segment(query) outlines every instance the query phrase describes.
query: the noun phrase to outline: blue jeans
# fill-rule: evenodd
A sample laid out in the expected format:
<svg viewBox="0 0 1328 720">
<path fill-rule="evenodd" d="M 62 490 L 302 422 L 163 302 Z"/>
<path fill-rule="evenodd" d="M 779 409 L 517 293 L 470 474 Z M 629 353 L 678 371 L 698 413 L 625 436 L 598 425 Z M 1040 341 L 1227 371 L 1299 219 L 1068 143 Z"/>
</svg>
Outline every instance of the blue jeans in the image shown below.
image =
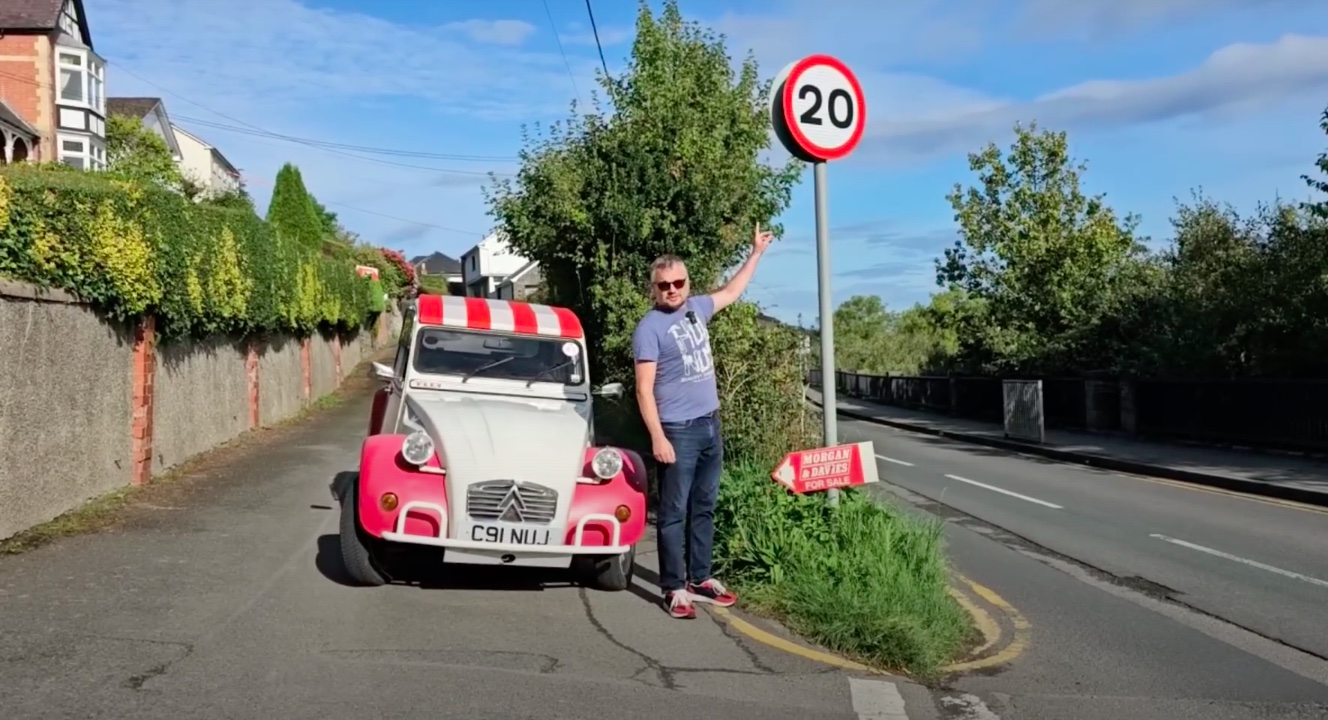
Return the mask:
<svg viewBox="0 0 1328 720">
<path fill-rule="evenodd" d="M 710 578 L 713 554 L 714 516 L 723 459 L 723 445 L 718 413 L 686 421 L 662 423 L 663 432 L 674 448 L 675 463 L 660 466 L 658 518 L 657 522 L 660 587 L 664 593 L 684 588 L 686 581 L 701 582 Z M 684 575 L 684 540 L 689 540 L 687 574 Z"/>
</svg>

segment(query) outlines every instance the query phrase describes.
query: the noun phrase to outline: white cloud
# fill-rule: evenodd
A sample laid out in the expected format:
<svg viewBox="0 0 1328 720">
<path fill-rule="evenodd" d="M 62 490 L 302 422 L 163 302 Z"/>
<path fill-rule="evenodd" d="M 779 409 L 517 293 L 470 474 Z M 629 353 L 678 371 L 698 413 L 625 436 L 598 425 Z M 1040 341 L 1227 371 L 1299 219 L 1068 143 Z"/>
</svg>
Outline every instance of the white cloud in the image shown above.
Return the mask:
<svg viewBox="0 0 1328 720">
<path fill-rule="evenodd" d="M 527 22 L 516 20 L 498 20 L 494 21 L 486 20 L 473 19 L 465 21 L 450 23 L 443 27 L 464 32 L 474 42 L 510 46 L 519 45 L 536 32 L 536 27 Z"/>
<path fill-rule="evenodd" d="M 1015 121 L 1032 121 L 1057 129 L 1092 129 L 1142 124 L 1186 117 L 1232 114 L 1271 109 L 1285 100 L 1328 88 L 1328 38 L 1288 34 L 1268 44 L 1237 43 L 1218 50 L 1192 70 L 1178 75 L 1132 81 L 1099 80 L 1084 82 L 1025 102 L 976 100 L 970 106 L 932 113 L 928 117 L 871 122 L 859 154 L 879 164 L 960 151 L 969 151 L 994 138 L 1008 136 Z"/>
</svg>

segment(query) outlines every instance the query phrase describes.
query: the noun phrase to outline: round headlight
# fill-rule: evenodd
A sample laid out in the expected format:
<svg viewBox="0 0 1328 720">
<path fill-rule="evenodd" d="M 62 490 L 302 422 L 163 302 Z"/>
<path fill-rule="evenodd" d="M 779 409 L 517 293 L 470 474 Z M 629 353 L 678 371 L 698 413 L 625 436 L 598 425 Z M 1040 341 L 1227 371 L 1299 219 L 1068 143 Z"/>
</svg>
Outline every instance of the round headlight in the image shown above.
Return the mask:
<svg viewBox="0 0 1328 720">
<path fill-rule="evenodd" d="M 423 431 L 417 431 L 410 434 L 404 439 L 401 451 L 404 459 L 411 464 L 418 466 L 425 464 L 434 452 L 433 442 L 427 433 Z"/>
<path fill-rule="evenodd" d="M 616 476 L 623 468 L 623 459 L 621 454 L 613 448 L 603 448 L 596 453 L 591 462 L 592 471 L 601 479 L 610 479 Z"/>
</svg>

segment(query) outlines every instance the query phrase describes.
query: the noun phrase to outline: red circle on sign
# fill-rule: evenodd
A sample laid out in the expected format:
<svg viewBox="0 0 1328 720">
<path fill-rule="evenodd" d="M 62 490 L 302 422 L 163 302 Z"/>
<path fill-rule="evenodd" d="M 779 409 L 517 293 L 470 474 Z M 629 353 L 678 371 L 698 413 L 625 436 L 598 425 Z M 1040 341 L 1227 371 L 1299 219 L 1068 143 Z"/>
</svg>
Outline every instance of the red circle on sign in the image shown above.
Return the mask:
<svg viewBox="0 0 1328 720">
<path fill-rule="evenodd" d="M 857 78 L 843 62 L 829 55 L 819 54 L 806 57 L 796 63 L 789 72 L 782 91 L 782 108 L 786 124 L 793 139 L 804 151 L 813 156 L 827 161 L 840 159 L 848 155 L 856 146 L 864 133 L 867 116 L 867 110 L 864 93 Z M 801 129 L 794 114 L 794 90 L 802 74 L 817 66 L 828 66 L 843 75 L 851 87 L 858 110 L 856 126 L 848 140 L 837 148 L 825 148 L 813 143 Z"/>
</svg>

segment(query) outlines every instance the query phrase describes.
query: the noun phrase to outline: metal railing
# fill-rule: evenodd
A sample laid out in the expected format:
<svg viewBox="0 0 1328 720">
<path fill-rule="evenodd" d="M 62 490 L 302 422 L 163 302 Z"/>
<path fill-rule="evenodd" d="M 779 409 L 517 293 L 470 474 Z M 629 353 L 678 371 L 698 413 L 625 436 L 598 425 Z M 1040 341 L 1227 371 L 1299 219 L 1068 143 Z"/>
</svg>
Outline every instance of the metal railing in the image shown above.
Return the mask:
<svg viewBox="0 0 1328 720">
<path fill-rule="evenodd" d="M 1005 381 L 1039 381 L 1043 429 L 1081 430 L 1126 433 L 1150 438 L 1299 451 L 1328 452 L 1328 380 L 1196 380 L 1037 377 L 912 376 L 874 375 L 842 371 L 836 373 L 836 389 L 842 396 L 860 398 L 898 407 L 943 413 L 956 417 L 999 423 L 1007 423 Z M 820 370 L 809 372 L 809 384 L 820 388 Z"/>
</svg>

